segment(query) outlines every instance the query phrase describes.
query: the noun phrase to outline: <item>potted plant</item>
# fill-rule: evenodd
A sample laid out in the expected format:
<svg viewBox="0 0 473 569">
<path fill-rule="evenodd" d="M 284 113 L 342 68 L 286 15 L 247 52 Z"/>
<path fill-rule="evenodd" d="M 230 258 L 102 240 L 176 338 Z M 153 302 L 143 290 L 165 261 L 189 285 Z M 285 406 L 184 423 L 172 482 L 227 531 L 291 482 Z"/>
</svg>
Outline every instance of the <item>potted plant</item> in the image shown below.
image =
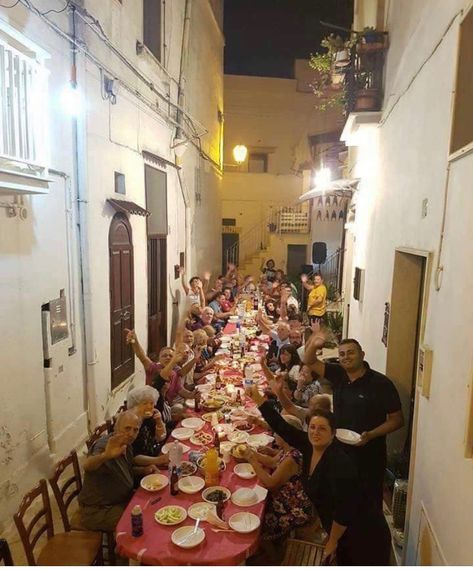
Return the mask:
<svg viewBox="0 0 473 569">
<path fill-rule="evenodd" d="M 380 101 L 380 91 L 378 87 L 373 87 L 371 83 L 372 76 L 370 72 L 364 71 L 357 74 L 356 79 L 356 94 L 355 111 L 375 111 L 379 109 Z"/>
</svg>

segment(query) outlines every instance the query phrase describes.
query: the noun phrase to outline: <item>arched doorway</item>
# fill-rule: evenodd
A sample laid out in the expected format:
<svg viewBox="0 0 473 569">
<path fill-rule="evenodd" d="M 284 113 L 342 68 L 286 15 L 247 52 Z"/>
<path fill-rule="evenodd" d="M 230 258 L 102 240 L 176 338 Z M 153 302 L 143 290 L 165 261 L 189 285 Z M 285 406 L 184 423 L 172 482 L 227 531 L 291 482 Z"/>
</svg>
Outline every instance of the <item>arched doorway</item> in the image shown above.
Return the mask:
<svg viewBox="0 0 473 569">
<path fill-rule="evenodd" d="M 112 389 L 116 387 L 134 372 L 134 356 L 131 346 L 126 344 L 126 338 L 125 329 L 134 329 L 134 273 L 132 231 L 128 218 L 122 213 L 116 213 L 112 220 L 109 235 L 110 298 L 110 311 L 111 333 L 110 345 L 111 351 L 111 383 Z"/>
</svg>

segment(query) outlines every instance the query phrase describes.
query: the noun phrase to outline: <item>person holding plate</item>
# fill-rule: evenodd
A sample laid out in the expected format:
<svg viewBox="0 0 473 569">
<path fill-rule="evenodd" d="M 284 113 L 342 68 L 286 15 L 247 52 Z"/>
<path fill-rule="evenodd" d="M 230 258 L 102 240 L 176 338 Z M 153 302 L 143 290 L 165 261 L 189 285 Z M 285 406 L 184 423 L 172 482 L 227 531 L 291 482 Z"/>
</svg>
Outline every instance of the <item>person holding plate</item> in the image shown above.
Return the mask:
<svg viewBox="0 0 473 569">
<path fill-rule="evenodd" d="M 313 324 L 313 333 L 305 347 L 304 363 L 320 376 L 326 378 L 331 384 L 333 391 L 333 405 L 337 427 L 350 430 L 361 435 L 359 442 L 355 445 L 345 445 L 345 450 L 351 454 L 356 463 L 360 476 L 366 500 L 381 511 L 383 500 L 383 485 L 387 459 L 386 436 L 402 427 L 404 422 L 399 395 L 392 381 L 384 375 L 371 369 L 364 359 L 365 353 L 356 339 L 343 339 L 338 346 L 340 364 L 325 363 L 317 358 L 317 351 L 322 348 L 326 339 L 318 324 Z"/>
<path fill-rule="evenodd" d="M 316 410 L 308 418 L 308 432 L 304 432 L 285 421 L 281 415 L 273 409 L 254 386 L 245 391 L 256 403 L 264 418 L 275 432 L 280 436 L 292 447 L 300 451 L 302 455 L 302 481 L 305 492 L 312 502 L 329 537 L 325 545 L 324 557 L 328 563 L 335 557 L 338 565 L 389 565 L 391 540 L 390 532 L 382 512 L 364 501 L 359 478 L 355 463 L 335 438 L 335 419 L 333 413 L 323 410 Z"/>
</svg>

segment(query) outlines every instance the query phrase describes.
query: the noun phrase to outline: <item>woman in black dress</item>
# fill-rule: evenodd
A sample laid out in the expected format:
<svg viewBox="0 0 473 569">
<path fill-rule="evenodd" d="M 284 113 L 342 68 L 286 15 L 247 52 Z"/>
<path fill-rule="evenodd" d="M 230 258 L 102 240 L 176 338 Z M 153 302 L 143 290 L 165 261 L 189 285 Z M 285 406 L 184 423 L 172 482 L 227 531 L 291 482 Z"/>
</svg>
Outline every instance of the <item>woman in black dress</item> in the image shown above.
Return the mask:
<svg viewBox="0 0 473 569">
<path fill-rule="evenodd" d="M 330 559 L 335 556 L 339 565 L 389 565 L 390 549 L 390 532 L 382 513 L 368 508 L 362 503 L 358 475 L 353 461 L 334 440 L 335 428 L 333 414 L 323 410 L 315 410 L 308 418 L 308 433 L 301 431 L 288 424 L 277 411 L 273 409 L 254 386 L 247 390 L 248 395 L 255 401 L 267 423 L 291 446 L 299 450 L 303 456 L 302 476 L 305 492 L 314 504 L 323 526 L 329 537 L 325 547 L 325 558 Z"/>
</svg>

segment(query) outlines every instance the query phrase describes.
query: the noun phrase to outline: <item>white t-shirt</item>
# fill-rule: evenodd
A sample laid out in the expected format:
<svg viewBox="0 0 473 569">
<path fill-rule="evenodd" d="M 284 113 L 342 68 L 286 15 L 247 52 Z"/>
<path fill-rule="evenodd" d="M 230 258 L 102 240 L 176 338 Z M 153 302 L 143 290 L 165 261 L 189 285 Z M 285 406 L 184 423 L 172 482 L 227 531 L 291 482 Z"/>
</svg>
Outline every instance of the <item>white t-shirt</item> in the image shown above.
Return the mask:
<svg viewBox="0 0 473 569">
<path fill-rule="evenodd" d="M 201 300 L 199 292 L 195 293 L 191 290 L 190 289 L 187 295 L 188 301 L 190 305 L 196 303 L 200 305 L 201 305 Z"/>
</svg>

